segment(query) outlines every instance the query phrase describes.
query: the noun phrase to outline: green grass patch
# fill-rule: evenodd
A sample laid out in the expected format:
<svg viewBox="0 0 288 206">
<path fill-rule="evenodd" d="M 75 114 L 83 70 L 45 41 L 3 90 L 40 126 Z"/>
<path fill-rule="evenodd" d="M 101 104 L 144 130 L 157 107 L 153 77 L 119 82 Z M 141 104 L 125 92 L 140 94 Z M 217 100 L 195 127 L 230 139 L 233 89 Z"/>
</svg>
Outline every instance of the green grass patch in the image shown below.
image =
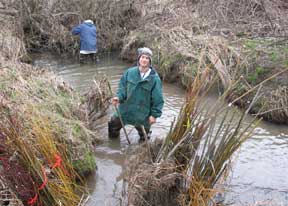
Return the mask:
<svg viewBox="0 0 288 206">
<path fill-rule="evenodd" d="M 255 73 L 248 75 L 247 79 L 249 83 L 251 83 L 255 84 L 257 81 L 258 77 L 259 76 Z"/>
<path fill-rule="evenodd" d="M 84 158 L 80 160 L 81 159 L 73 161 L 72 166 L 73 164 L 74 169 L 78 172 L 79 175 L 84 176 L 90 173 L 95 170 L 96 166 L 96 163 L 95 158 L 92 152 L 87 152 L 84 156 Z"/>
<path fill-rule="evenodd" d="M 276 62 L 280 60 L 280 58 L 279 54 L 277 50 L 273 50 L 275 51 L 272 51 L 270 55 L 270 59 L 272 62 Z"/>
<path fill-rule="evenodd" d="M 244 45 L 245 47 L 253 50 L 257 47 L 258 44 L 259 43 L 254 40 L 246 40 L 244 43 Z"/>
<path fill-rule="evenodd" d="M 267 71 L 266 69 L 260 66 L 257 66 L 254 71 L 255 72 L 251 72 L 253 73 L 248 74 L 247 79 L 248 82 L 254 85 L 258 83 L 260 80 L 261 82 L 261 76 L 263 76 Z"/>
<path fill-rule="evenodd" d="M 256 73 L 258 76 L 263 74 L 267 71 L 262 67 L 258 66 L 256 68 Z"/>
</svg>

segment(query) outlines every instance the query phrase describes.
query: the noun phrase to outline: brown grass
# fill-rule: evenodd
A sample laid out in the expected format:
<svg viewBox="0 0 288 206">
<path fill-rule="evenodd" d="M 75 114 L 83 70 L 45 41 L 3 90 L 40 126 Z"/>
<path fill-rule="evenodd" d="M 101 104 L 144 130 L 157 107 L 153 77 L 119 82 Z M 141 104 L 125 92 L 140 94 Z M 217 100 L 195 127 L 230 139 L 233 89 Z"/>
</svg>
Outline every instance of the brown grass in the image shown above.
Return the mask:
<svg viewBox="0 0 288 206">
<path fill-rule="evenodd" d="M 7 4 L 7 7 L 12 7 L 17 9 L 20 14 L 19 19 L 21 22 L 21 26 L 24 30 L 25 34 L 26 46 L 33 49 L 52 49 L 55 51 L 77 54 L 79 43 L 78 38 L 71 35 L 71 28 L 81 23 L 86 19 L 90 19 L 94 21 L 97 27 L 98 33 L 98 47 L 102 50 L 118 49 L 121 44 L 123 38 L 131 28 L 136 28 L 134 23 L 137 18 L 132 4 L 117 1 L 89 0 L 81 3 L 77 0 L 68 1 L 66 0 L 55 1 L 51 0 L 47 1 L 37 1 L 30 0 L 26 1 L 18 1 L 13 4 Z"/>
</svg>

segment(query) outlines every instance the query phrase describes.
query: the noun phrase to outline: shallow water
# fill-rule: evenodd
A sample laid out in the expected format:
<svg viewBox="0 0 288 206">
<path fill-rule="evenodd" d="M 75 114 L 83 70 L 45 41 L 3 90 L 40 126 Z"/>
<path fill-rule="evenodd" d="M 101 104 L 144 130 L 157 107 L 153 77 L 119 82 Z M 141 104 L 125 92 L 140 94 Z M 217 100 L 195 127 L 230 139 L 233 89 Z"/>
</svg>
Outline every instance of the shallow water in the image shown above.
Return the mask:
<svg viewBox="0 0 288 206">
<path fill-rule="evenodd" d="M 226 205 L 288 205 L 288 127 L 269 123 L 263 122 L 256 130 L 254 135 L 244 143 L 240 150 L 234 158 L 232 169 L 225 187 L 227 190 L 221 198 Z M 107 140 L 107 122 L 110 116 L 108 115 L 99 120 L 99 131 L 102 136 L 104 143 L 96 148 L 95 153 L 98 169 L 94 174 L 88 177 L 87 181 L 91 194 L 91 198 L 87 206 L 102 205 L 113 206 L 121 204 L 122 177 L 122 170 L 124 166 L 125 152 L 128 146 L 123 132 L 120 140 Z M 115 92 L 119 80 L 124 70 L 132 65 L 121 61 L 114 55 L 107 55 L 101 58 L 100 62 L 96 65 L 80 65 L 72 59 L 60 59 L 55 56 L 47 54 L 35 55 L 35 65 L 48 66 L 80 92 L 85 92 L 93 82 L 93 76 L 106 74 L 110 80 L 112 88 Z M 163 83 L 163 90 L 165 101 L 162 117 L 158 119 L 156 124 L 152 128 L 152 139 L 158 137 L 165 137 L 169 130 L 171 123 L 178 113 L 183 102 L 185 93 L 183 89 L 179 88 L 175 85 Z M 137 144 L 138 138 L 136 130 L 131 127 L 127 127 L 132 146 Z M 209 95 L 206 100 L 208 101 L 207 107 L 211 107 L 217 98 L 216 95 Z M 247 125 L 251 118 L 247 117 L 246 121 Z M 110 114 L 113 112 L 111 107 Z"/>
</svg>

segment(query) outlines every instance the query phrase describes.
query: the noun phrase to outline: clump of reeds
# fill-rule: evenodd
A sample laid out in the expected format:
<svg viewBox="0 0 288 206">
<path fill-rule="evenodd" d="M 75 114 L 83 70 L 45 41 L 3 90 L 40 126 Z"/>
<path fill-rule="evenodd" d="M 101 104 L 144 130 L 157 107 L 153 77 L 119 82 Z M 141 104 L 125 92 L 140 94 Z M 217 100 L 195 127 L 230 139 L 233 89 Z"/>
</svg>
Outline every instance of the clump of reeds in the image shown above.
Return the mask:
<svg viewBox="0 0 288 206">
<path fill-rule="evenodd" d="M 141 170 L 135 169 L 137 171 L 134 175 L 128 182 L 128 194 L 137 191 L 137 195 L 141 197 L 136 200 L 142 199 L 142 204 L 147 205 L 157 203 L 157 205 L 162 205 L 157 196 L 151 196 L 153 189 L 150 191 L 149 196 L 146 195 L 150 188 L 145 185 L 153 185 L 154 181 L 159 180 L 167 176 L 181 175 L 171 188 L 179 188 L 176 190 L 165 189 L 166 195 L 175 197 L 175 192 L 178 199 L 177 204 L 198 206 L 208 205 L 213 202 L 213 198 L 217 191 L 215 186 L 227 170 L 227 167 L 232 156 L 246 139 L 250 136 L 257 122 L 256 119 L 247 125 L 242 125 L 247 111 L 239 115 L 231 106 L 225 106 L 222 95 L 212 108 L 205 108 L 205 103 L 204 98 L 207 91 L 213 82 L 206 82 L 209 75 L 209 70 L 207 67 L 202 73 L 198 73 L 187 93 L 186 100 L 181 110 L 176 122 L 174 122 L 168 135 L 163 141 L 163 143 L 154 159 L 152 158 L 150 164 L 146 164 Z M 174 170 L 168 174 L 162 176 L 156 171 L 161 171 L 161 165 L 172 161 L 174 164 Z M 158 186 L 162 188 L 165 183 L 161 182 Z M 141 168 L 142 163 L 138 161 L 139 166 L 135 167 Z M 149 149 L 147 154 L 151 153 Z M 134 202 L 129 203 L 134 205 Z"/>
<path fill-rule="evenodd" d="M 6 145 L 5 149 L 10 152 L 5 152 L 6 155 L 9 161 L 1 161 L 2 165 L 9 164 L 13 165 L 15 161 L 20 166 L 9 167 L 9 173 L 1 173 L 1 176 L 17 196 L 22 200 L 25 205 L 54 205 L 58 204 L 63 205 L 78 205 L 81 199 L 82 198 L 78 195 L 84 189 L 75 181 L 80 178 L 72 167 L 68 155 L 68 151 L 64 142 L 59 141 L 55 136 L 55 132 L 52 128 L 48 119 L 36 118 L 31 119 L 31 128 L 25 128 L 14 115 L 8 119 L 4 119 L 0 124 L 0 129 L 2 137 L 1 142 Z"/>
</svg>

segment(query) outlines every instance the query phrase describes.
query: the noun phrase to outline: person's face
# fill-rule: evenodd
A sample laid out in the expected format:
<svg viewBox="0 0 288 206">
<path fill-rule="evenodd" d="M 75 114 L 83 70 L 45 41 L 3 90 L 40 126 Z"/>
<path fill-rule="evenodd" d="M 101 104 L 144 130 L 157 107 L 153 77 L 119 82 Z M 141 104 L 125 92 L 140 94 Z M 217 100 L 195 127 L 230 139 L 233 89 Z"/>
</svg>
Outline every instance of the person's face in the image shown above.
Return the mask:
<svg viewBox="0 0 288 206">
<path fill-rule="evenodd" d="M 142 54 L 139 59 L 139 63 L 141 67 L 148 67 L 150 63 L 150 60 L 148 55 Z"/>
</svg>

